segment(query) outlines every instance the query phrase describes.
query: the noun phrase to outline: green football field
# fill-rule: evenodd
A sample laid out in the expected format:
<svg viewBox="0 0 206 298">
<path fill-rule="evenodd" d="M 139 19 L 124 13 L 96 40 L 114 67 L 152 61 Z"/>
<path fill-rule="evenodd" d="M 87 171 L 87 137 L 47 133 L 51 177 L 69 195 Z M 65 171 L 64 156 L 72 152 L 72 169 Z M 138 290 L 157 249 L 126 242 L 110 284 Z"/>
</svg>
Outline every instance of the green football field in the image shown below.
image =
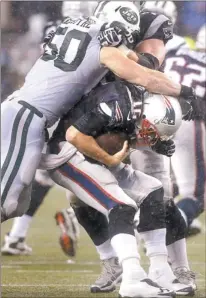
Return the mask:
<svg viewBox="0 0 206 298">
<path fill-rule="evenodd" d="M 68 257 L 62 252 L 58 243 L 59 231 L 54 219 L 54 213 L 58 210 L 67 207 L 64 191 L 56 188 L 50 192 L 41 208 L 34 219 L 26 242 L 33 248 L 33 254 L 30 256 L 22 256 L 2 257 L 1 261 L 2 267 L 1 283 L 2 285 L 2 297 L 32 297 L 36 298 L 41 297 L 65 297 L 118 297 L 118 291 L 108 294 L 98 294 L 94 295 L 89 292 L 89 286 L 96 278 L 100 272 L 100 268 L 97 254 L 91 242 L 83 230 L 81 230 L 81 236 L 77 255 L 74 264 L 67 264 Z M 206 297 L 205 282 L 205 239 L 205 234 L 201 234 L 188 240 L 188 252 L 192 270 L 196 272 L 197 278 L 198 290 L 195 297 Z M 11 221 L 2 224 L 2 242 L 3 240 L 3 235 L 10 229 Z M 146 269 L 148 265 L 147 258 L 142 253 L 142 264 Z M 204 214 L 201 218 L 205 225 Z"/>
</svg>

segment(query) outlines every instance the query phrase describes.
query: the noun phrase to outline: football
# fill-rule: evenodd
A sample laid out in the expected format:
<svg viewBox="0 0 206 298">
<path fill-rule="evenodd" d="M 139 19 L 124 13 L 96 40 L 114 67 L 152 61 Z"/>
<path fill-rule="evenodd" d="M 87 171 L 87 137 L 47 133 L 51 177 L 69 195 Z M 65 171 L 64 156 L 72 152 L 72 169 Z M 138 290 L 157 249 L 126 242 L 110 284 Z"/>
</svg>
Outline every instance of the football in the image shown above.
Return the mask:
<svg viewBox="0 0 206 298">
<path fill-rule="evenodd" d="M 129 139 L 128 138 L 127 134 L 123 132 L 107 132 L 109 133 L 101 134 L 103 135 L 97 137 L 96 140 L 96 141 L 101 148 L 105 150 L 108 154 L 113 155 L 122 149 L 124 142 Z"/>
</svg>

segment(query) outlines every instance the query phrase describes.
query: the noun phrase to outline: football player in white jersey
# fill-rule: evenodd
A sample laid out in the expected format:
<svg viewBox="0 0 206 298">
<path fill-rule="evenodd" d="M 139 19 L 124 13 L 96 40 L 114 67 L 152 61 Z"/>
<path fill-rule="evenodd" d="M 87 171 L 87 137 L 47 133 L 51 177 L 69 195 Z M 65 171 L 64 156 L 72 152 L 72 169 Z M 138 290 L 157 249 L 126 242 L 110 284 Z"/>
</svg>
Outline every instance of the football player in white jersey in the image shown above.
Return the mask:
<svg viewBox="0 0 206 298">
<path fill-rule="evenodd" d="M 4 244 L 2 248 L 2 254 L 22 254 L 26 255 L 31 253 L 31 248 L 24 242 L 33 216 L 39 207 L 44 198 L 52 186 L 52 183 L 46 171 L 37 170 L 35 180 L 33 184 L 33 188 L 31 202 L 30 206 L 25 215 L 21 217 L 16 218 L 12 227 L 11 231 L 5 236 L 5 240 Z M 67 255 L 75 255 L 74 245 L 68 248 L 68 243 L 72 244 L 75 239 L 77 240 L 77 232 L 71 239 L 70 226 L 70 222 L 74 219 L 71 207 L 69 210 L 63 210 L 57 213 L 55 216 L 57 223 L 60 227 L 64 227 L 61 230 L 60 242 L 63 250 Z M 70 15 L 72 17 L 79 17 L 83 15 L 82 2 L 76 1 L 75 2 L 69 1 L 64 1 L 62 7 L 62 16 L 64 19 Z M 144 16 L 143 19 L 141 16 L 141 38 L 144 39 L 145 37 L 145 33 L 147 33 L 147 38 L 154 38 L 154 33 L 152 37 L 148 30 L 153 19 L 153 17 L 151 21 L 151 15 L 148 21 L 148 16 Z M 61 22 L 59 19 L 54 22 L 49 22 L 45 28 L 43 35 L 45 40 L 48 40 L 49 36 L 51 36 L 51 31 L 55 31 L 57 27 Z M 159 20 L 159 24 L 166 27 L 168 26 L 166 17 L 161 17 L 163 18 Z M 98 6 L 93 2 L 87 4 L 87 9 L 92 10 L 92 6 Z M 74 220 L 73 225 L 78 228 Z M 101 2 L 98 8 L 102 7 Z M 169 35 L 167 39 L 171 38 Z M 160 36 L 160 33 L 157 34 Z M 68 194 L 68 196 L 72 194 Z"/>
<path fill-rule="evenodd" d="M 206 48 L 205 44 L 206 36 L 206 24 L 200 30 L 197 36 L 196 47 L 196 51 L 180 48 L 176 51 L 168 52 L 168 57 L 166 61 L 166 71 L 169 71 L 171 74 L 177 81 L 186 83 L 195 88 L 198 98 L 201 112 L 192 122 L 188 123 L 184 122 L 180 130 L 175 136 L 175 140 L 177 144 L 176 154 L 171 159 L 172 168 L 179 191 L 180 201 L 176 204 L 182 212 L 188 227 L 188 236 L 201 232 L 201 223 L 196 219 L 204 210 L 206 195 L 206 145 L 206 133 L 204 119 L 205 121 L 206 107 L 206 52 Z"/>
<path fill-rule="evenodd" d="M 27 236 L 32 220 L 43 201 L 46 196 L 54 184 L 46 170 L 41 170 L 37 169 L 35 176 L 35 179 L 32 185 L 31 199 L 29 208 L 25 214 L 20 217 L 16 217 L 13 222 L 12 228 L 5 236 L 3 245 L 0 252 L 4 255 L 30 255 L 32 252 L 32 248 L 26 244 L 25 240 Z M 65 239 L 64 228 L 59 240 L 63 250 L 67 255 L 72 256 L 76 255 L 76 247 L 79 231 L 78 227 L 79 225 L 75 219 L 73 209 L 69 207 L 67 210 L 63 210 L 63 215 L 66 219 L 66 224 L 65 224 L 67 233 L 66 234 L 67 239 Z M 81 17 L 83 14 L 82 6 L 80 1 L 63 1 L 62 6 L 62 18 L 64 19 L 69 16 L 74 17 Z M 50 33 L 56 31 L 57 27 L 61 24 L 61 20 L 56 20 L 54 21 L 49 21 L 46 25 L 43 31 L 42 36 L 42 41 L 41 47 L 43 52 L 43 45 L 48 39 Z M 88 2 L 86 9 L 87 11 L 91 11 L 93 6 L 93 1 L 92 3 Z M 61 212 L 56 215 L 57 222 L 62 226 L 60 222 L 61 220 Z M 54 129 L 54 127 L 53 126 L 49 131 L 50 136 Z M 70 229 L 72 225 L 74 229 Z M 71 245 L 67 246 L 69 242 Z M 64 245 L 65 241 L 67 245 Z M 84 7 L 85 10 L 85 4 Z"/>
<path fill-rule="evenodd" d="M 5 244 L 2 249 L 2 253 L 7 254 L 31 254 L 31 249 L 24 242 L 30 224 L 33 216 L 38 208 L 39 204 L 42 202 L 43 198 L 48 192 L 52 184 L 50 179 L 47 177 L 46 173 L 38 170 L 36 174 L 36 180 L 33 185 L 32 200 L 30 207 L 25 215 L 21 217 L 16 218 L 13 226 L 9 234 L 5 236 Z M 81 9 L 82 8 L 79 1 L 73 2 L 69 2 L 63 2 L 62 10 L 62 14 L 63 18 L 67 18 L 69 11 L 72 17 L 74 16 L 77 17 L 82 16 L 83 12 Z M 49 22 L 46 27 L 44 31 L 44 35 L 48 36 L 51 31 L 55 31 L 57 27 L 61 22 L 59 19 L 55 22 Z M 70 217 L 72 221 L 73 216 L 72 212 L 69 210 L 57 213 L 56 217 L 58 223 L 62 226 L 60 222 L 59 222 L 63 216 L 67 219 L 67 225 Z M 62 240 L 67 236 L 63 234 L 60 238 L 60 242 L 65 253 L 67 247 L 67 254 L 70 254 L 67 246 L 64 246 L 64 240 Z M 143 20 L 141 20 L 142 26 L 148 29 L 149 25 Z M 166 22 L 164 18 L 162 22 Z M 68 243 L 68 241 L 65 242 Z"/>
<path fill-rule="evenodd" d="M 36 174 L 36 181 L 33 185 L 32 200 L 30 207 L 25 215 L 21 217 L 16 218 L 13 226 L 9 234 L 5 236 L 5 244 L 2 249 L 2 253 L 7 254 L 30 254 L 31 250 L 24 242 L 32 217 L 35 213 L 42 201 L 44 196 L 47 194 L 51 186 L 51 180 L 45 176 L 49 176 L 38 170 Z M 166 40 L 171 38 L 170 33 L 168 36 L 164 36 L 163 29 L 154 28 L 150 24 L 156 20 L 156 16 L 152 16 L 144 15 L 141 19 L 141 39 L 153 39 L 157 36 Z M 73 215 L 71 210 L 67 210 L 56 213 L 56 220 L 60 227 L 62 226 L 62 222 L 67 222 L 64 229 L 62 231 L 63 233 L 60 237 L 60 242 L 64 251 L 70 255 L 68 245 L 64 245 L 64 239 L 66 244 L 69 242 L 67 238 L 69 233 L 69 229 L 68 230 L 69 222 L 73 219 Z M 68 14 L 69 10 L 72 16 L 74 15 L 78 17 L 82 15 L 82 11 L 80 6 L 80 2 L 63 2 L 62 11 L 62 15 L 65 19 Z M 58 19 L 55 23 L 49 22 L 44 30 L 44 34 L 47 40 L 49 36 L 51 31 L 55 31 L 60 22 Z M 172 28 L 169 29 L 168 19 L 163 16 L 158 18 L 158 23 L 161 28 L 164 26 L 168 31 L 172 32 Z M 104 5 L 101 2 L 97 9 L 96 15 L 98 13 L 98 9 Z M 68 231 L 67 235 L 65 235 L 65 227 L 67 231 Z M 143 61 L 146 60 L 146 56 L 143 57 Z M 156 64 L 155 60 L 150 62 Z M 152 55 L 147 57 L 152 59 Z M 154 33 L 156 35 L 154 38 Z"/>
</svg>

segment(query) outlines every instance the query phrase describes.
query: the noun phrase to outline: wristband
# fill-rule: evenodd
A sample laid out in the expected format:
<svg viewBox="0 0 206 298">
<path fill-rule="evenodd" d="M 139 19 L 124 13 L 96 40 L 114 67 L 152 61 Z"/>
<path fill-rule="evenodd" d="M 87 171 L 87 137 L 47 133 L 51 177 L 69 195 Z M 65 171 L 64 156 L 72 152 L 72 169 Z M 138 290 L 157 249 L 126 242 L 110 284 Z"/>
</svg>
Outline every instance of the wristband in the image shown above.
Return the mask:
<svg viewBox="0 0 206 298">
<path fill-rule="evenodd" d="M 138 59 L 139 57 L 138 61 L 138 65 L 139 64 L 150 69 L 156 70 L 159 69 L 159 62 L 157 58 L 151 54 L 147 53 L 137 53 Z"/>
<path fill-rule="evenodd" d="M 122 44 L 117 48 L 120 49 L 123 53 L 123 55 L 124 53 L 127 57 L 131 51 L 126 45 Z"/>
<path fill-rule="evenodd" d="M 191 97 L 193 94 L 192 88 L 184 85 L 181 85 L 180 97 L 182 97 L 187 100 L 191 100 Z"/>
</svg>

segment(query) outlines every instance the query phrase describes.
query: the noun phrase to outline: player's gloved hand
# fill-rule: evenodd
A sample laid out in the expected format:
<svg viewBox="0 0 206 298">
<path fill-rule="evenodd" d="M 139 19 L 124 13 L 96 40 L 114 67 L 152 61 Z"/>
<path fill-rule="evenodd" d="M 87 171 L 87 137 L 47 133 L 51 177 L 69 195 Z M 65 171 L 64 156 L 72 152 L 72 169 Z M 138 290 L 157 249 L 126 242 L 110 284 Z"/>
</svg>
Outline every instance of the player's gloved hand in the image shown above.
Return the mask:
<svg viewBox="0 0 206 298">
<path fill-rule="evenodd" d="M 182 85 L 181 88 L 180 97 L 184 99 L 189 105 L 189 108 L 187 112 L 183 117 L 182 119 L 186 121 L 194 120 L 195 116 L 198 114 L 197 97 L 194 88 Z"/>
<path fill-rule="evenodd" d="M 137 38 L 139 31 L 132 32 L 125 26 L 120 22 L 116 21 L 115 22 L 107 23 L 104 24 L 100 31 L 98 38 L 100 42 L 101 46 L 111 46 L 116 47 L 124 43 L 127 47 L 131 49 L 133 48 Z"/>
<path fill-rule="evenodd" d="M 175 144 L 173 140 L 163 141 L 162 142 L 159 138 L 158 141 L 153 145 L 151 147 L 153 151 L 159 154 L 166 155 L 164 156 L 170 157 L 174 154 L 175 150 Z"/>
<path fill-rule="evenodd" d="M 44 38 L 44 43 L 47 44 L 53 37 L 55 33 L 55 32 L 56 31 L 53 30 L 49 31 L 49 32 Z"/>
</svg>

